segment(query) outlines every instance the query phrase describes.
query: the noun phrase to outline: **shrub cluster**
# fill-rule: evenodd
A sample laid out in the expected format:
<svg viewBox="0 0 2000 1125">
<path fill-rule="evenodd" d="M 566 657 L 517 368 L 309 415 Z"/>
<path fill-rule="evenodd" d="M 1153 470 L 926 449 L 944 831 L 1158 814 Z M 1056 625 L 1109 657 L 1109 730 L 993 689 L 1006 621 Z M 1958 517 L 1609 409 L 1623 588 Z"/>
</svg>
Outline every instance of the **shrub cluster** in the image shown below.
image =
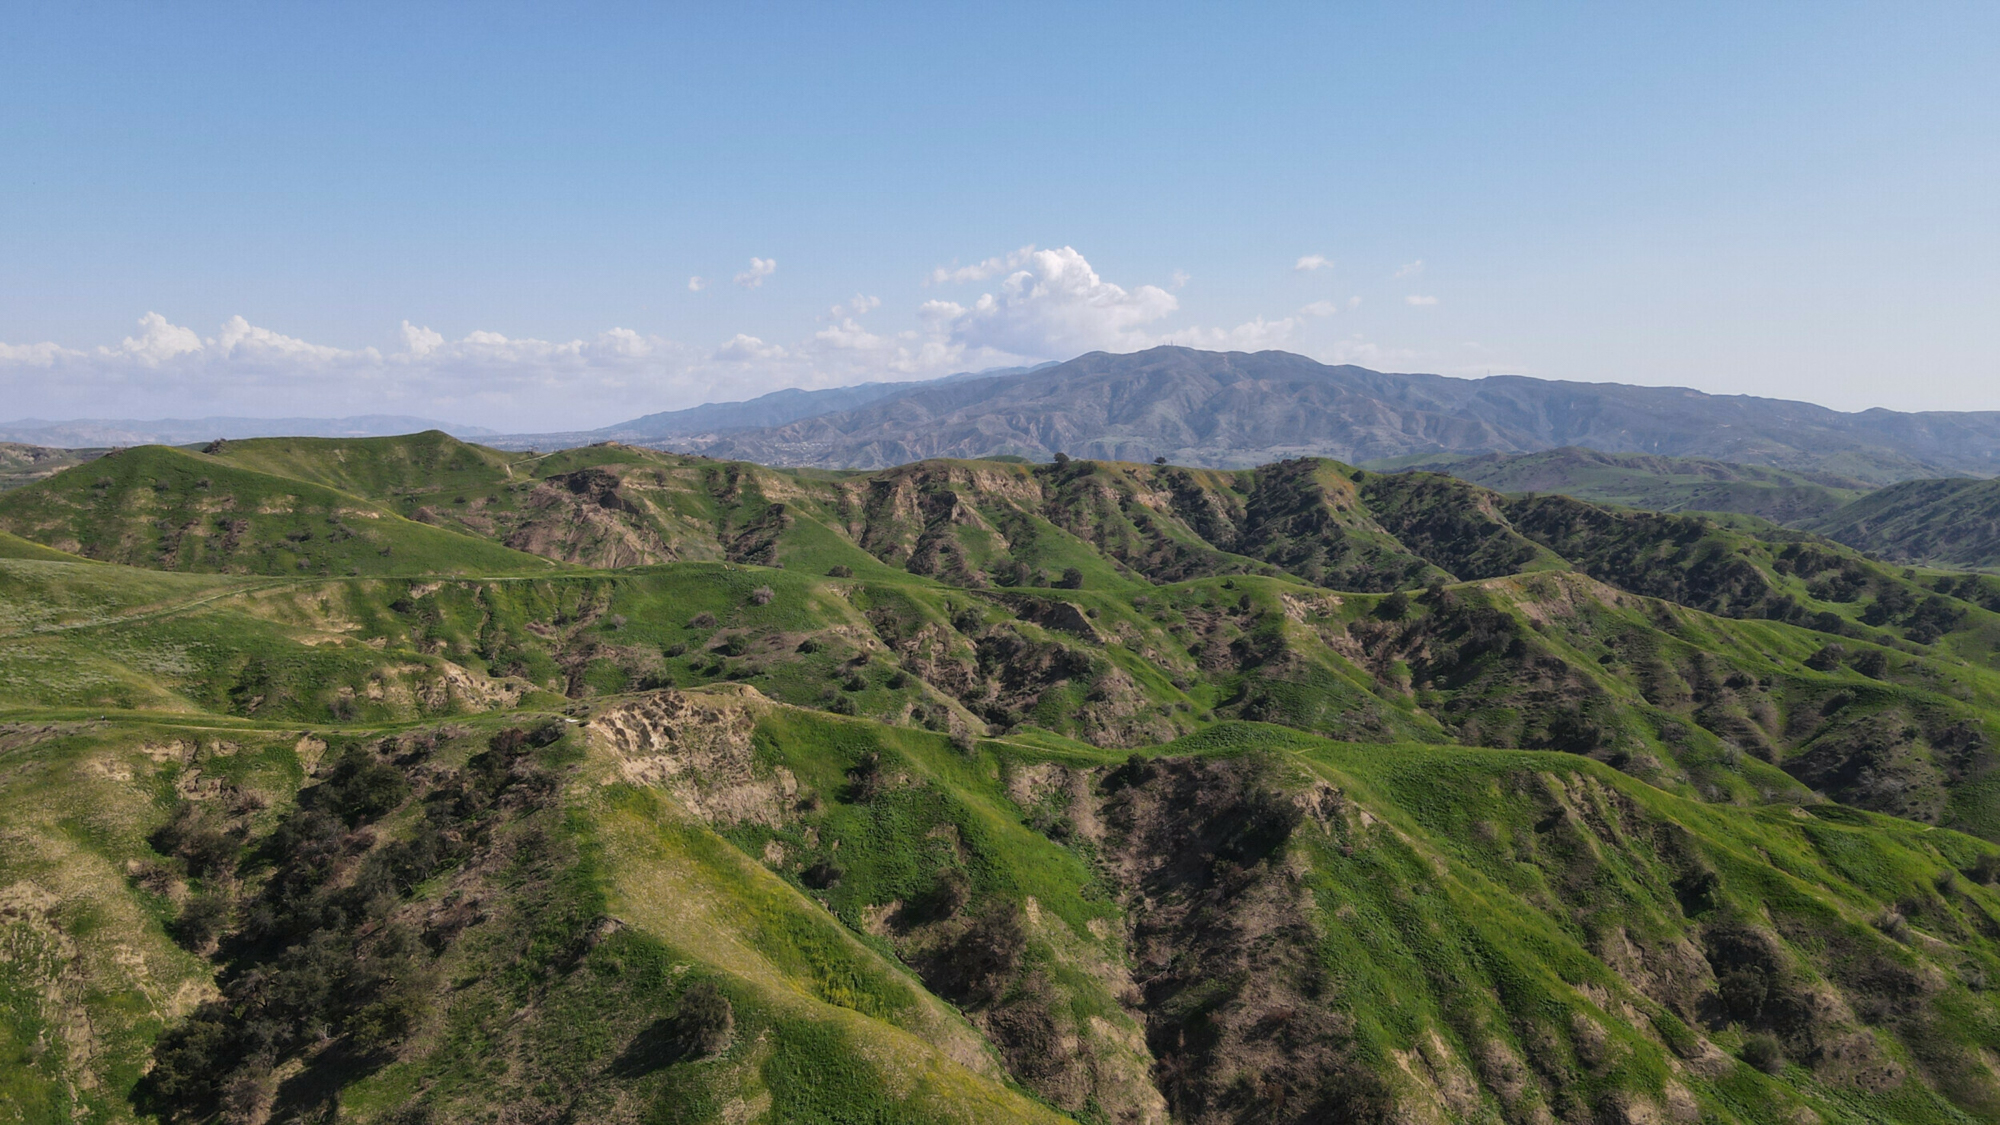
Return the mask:
<svg viewBox="0 0 2000 1125">
<path fill-rule="evenodd" d="M 557 779 L 533 760 L 532 751 L 562 737 L 561 725 L 551 723 L 535 728 L 502 730 L 461 770 L 437 770 L 422 763 L 428 752 L 421 740 L 400 762 L 384 759 L 398 744 L 346 746 L 266 837 L 247 848 L 186 808 L 154 835 L 155 847 L 206 864 L 268 865 L 268 873 L 256 895 L 236 908 L 242 922 L 220 945 L 219 995 L 163 1034 L 154 1048 L 154 1066 L 133 1092 L 136 1109 L 168 1119 L 196 1119 L 218 1114 L 256 1119 L 273 1069 L 290 1059 L 352 1071 L 380 1064 L 409 1031 L 432 987 L 432 966 L 469 920 L 449 913 L 422 925 L 400 910 L 420 883 L 477 853 L 508 820 L 554 805 Z M 231 911 L 228 900 L 209 892 L 195 897 L 176 924 L 183 942 L 212 941 Z M 402 838 L 384 841 L 378 824 L 416 797 L 422 812 Z"/>
</svg>

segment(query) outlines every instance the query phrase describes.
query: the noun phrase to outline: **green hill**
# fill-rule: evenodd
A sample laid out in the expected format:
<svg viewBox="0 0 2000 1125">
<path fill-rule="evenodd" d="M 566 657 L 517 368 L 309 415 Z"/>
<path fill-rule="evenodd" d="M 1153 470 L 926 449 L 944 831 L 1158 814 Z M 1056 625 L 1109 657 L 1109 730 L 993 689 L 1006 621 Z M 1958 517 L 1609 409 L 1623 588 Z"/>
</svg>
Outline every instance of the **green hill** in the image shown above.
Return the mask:
<svg viewBox="0 0 2000 1125">
<path fill-rule="evenodd" d="M 1420 470 L 1444 473 L 1505 493 L 1552 492 L 1592 501 L 1658 511 L 1701 511 L 1745 513 L 1783 524 L 1801 524 L 1826 517 L 1869 492 L 1875 486 L 1854 478 L 1697 458 L 1605 453 L 1576 446 L 1534 453 L 1438 456 L 1418 455 L 1368 465 L 1385 471 Z"/>
<path fill-rule="evenodd" d="M 0 528 L 70 553 L 101 560 L 160 569 L 259 574 L 489 573 L 546 570 L 548 563 L 485 541 L 418 524 L 359 497 L 300 479 L 238 468 L 216 457 L 163 446 L 146 446 L 117 452 L 0 497 Z"/>
<path fill-rule="evenodd" d="M 2000 1001 L 2000 578 L 1904 569 L 1753 516 L 1653 512 L 1310 459 L 1232 471 L 1102 462 L 929 461 L 865 474 L 782 470 L 605 445 L 529 458 L 419 434 L 406 439 L 227 442 L 209 451 L 128 449 L 0 498 L 0 1120 L 1084 1121 L 1972 1122 L 2000 1114 Z"/>
<path fill-rule="evenodd" d="M 1811 526 L 1822 534 L 1890 560 L 1939 567 L 2000 571 L 2000 480 L 1952 479 L 1911 481 L 1885 487 L 1841 508 Z"/>
<path fill-rule="evenodd" d="M 52 475 L 74 465 L 89 461 L 104 453 L 103 449 L 62 449 L 0 441 L 0 491 L 17 488 Z"/>
</svg>

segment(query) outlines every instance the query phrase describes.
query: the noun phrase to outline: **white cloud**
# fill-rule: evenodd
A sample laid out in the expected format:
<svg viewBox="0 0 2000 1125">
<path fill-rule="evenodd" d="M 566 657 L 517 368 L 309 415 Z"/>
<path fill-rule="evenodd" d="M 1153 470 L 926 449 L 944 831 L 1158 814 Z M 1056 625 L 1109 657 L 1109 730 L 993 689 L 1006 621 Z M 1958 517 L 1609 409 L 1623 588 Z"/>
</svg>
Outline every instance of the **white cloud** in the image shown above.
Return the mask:
<svg viewBox="0 0 2000 1125">
<path fill-rule="evenodd" d="M 738 333 L 714 352 L 711 358 L 723 362 L 742 363 L 783 359 L 790 355 L 781 345 L 769 344 L 754 336 Z"/>
<path fill-rule="evenodd" d="M 414 357 L 422 357 L 438 350 L 444 343 L 444 337 L 439 333 L 427 327 L 416 327 L 405 319 L 400 329 L 405 342 L 407 351 Z"/>
<path fill-rule="evenodd" d="M 1191 279 L 1191 275 L 1185 270 L 1176 269 L 1170 276 L 1171 284 L 1174 289 L 1180 289 L 1185 287 Z"/>
<path fill-rule="evenodd" d="M 871 333 L 850 317 L 842 319 L 839 323 L 820 330 L 813 337 L 814 343 L 823 349 L 854 351 L 879 352 L 894 348 L 896 343 L 894 339 Z"/>
<path fill-rule="evenodd" d="M 708 287 L 709 283 L 706 279 L 697 275 L 690 277 L 687 283 L 687 289 L 692 292 L 699 292 Z"/>
<path fill-rule="evenodd" d="M 579 410 L 597 414 L 635 386 L 680 378 L 690 367 L 684 350 L 664 339 L 617 327 L 591 338 L 557 342 L 477 331 L 455 341 L 428 327 L 401 322 L 401 350 L 349 349 L 313 343 L 231 317 L 210 337 L 149 312 L 133 334 L 116 345 L 78 351 L 51 343 L 0 346 L 0 400 L 9 403 L 9 412 L 72 417 L 146 416 L 416 413 L 504 428 L 544 429 L 582 422 Z"/>
<path fill-rule="evenodd" d="M 1093 350 L 1125 351 L 1148 345 L 1152 341 L 1142 328 L 1178 310 L 1178 300 L 1157 286 L 1141 286 L 1131 290 L 1103 280 L 1076 249 L 1065 247 L 1028 253 L 1022 268 L 1006 276 L 996 293 L 983 294 L 969 306 L 947 301 L 928 301 L 919 311 L 949 342 L 973 352 L 1028 359 L 1067 357 Z"/>
<path fill-rule="evenodd" d="M 621 326 L 581 338 L 543 339 L 483 330 L 447 334 L 418 321 L 402 320 L 380 348 L 325 345 L 231 317 L 208 335 L 149 311 L 118 344 L 71 348 L 51 342 L 0 345 L 0 410 L 13 417 L 318 416 L 370 413 L 412 414 L 520 433 L 584 429 L 658 410 L 750 397 L 785 387 L 825 387 L 1068 358 L 1093 350 L 1129 352 L 1165 343 L 1230 350 L 1312 347 L 1311 332 L 1340 310 L 1335 298 L 1316 300 L 1279 319 L 1261 316 L 1230 326 L 1187 325 L 1179 299 L 1165 287 L 1120 285 L 1103 277 L 1074 247 L 1023 249 L 943 272 L 945 282 L 989 276 L 992 285 L 923 302 L 890 327 L 880 297 L 858 292 L 795 337 L 761 325 L 759 335 L 718 330 L 719 345 L 699 348 Z M 1358 341 L 1338 345 L 1359 363 L 1379 358 Z M 773 275 L 775 261 L 752 259 L 752 280 Z"/>
<path fill-rule="evenodd" d="M 1333 264 L 1327 257 L 1321 254 L 1310 254 L 1298 258 L 1294 265 L 1293 270 L 1300 272 L 1310 272 L 1329 267 Z"/>
<path fill-rule="evenodd" d="M 926 285 L 960 284 L 986 280 L 1003 272 L 1019 268 L 1028 262 L 1030 255 L 1035 253 L 1035 246 L 1030 244 L 1003 256 L 995 256 L 969 266 L 959 267 L 955 258 L 951 267 L 936 267 L 925 280 Z"/>
<path fill-rule="evenodd" d="M 1161 343 L 1219 351 L 1258 351 L 1281 347 L 1291 341 L 1302 324 L 1293 316 L 1270 322 L 1261 316 L 1231 329 L 1214 329 L 1194 328 L 1169 333 L 1161 339 Z"/>
<path fill-rule="evenodd" d="M 1439 302 L 1435 296 L 1413 294 L 1405 297 L 1406 304 L 1413 306 L 1434 306 Z"/>
<path fill-rule="evenodd" d="M 157 312 L 149 312 L 139 321 L 141 330 L 138 336 L 125 338 L 115 352 L 154 366 L 177 356 L 202 351 L 202 339 L 191 329 L 173 325 Z M 99 348 L 100 354 L 114 354 L 111 349 Z"/>
<path fill-rule="evenodd" d="M 753 257 L 748 269 L 735 275 L 733 279 L 737 285 L 753 289 L 761 286 L 765 280 L 774 274 L 777 268 L 776 260 Z"/>
<path fill-rule="evenodd" d="M 1423 260 L 1419 259 L 1405 264 L 1395 270 L 1394 277 L 1398 279 L 1404 279 L 1418 276 L 1423 272 L 1425 265 Z"/>
<path fill-rule="evenodd" d="M 831 306 L 830 312 L 833 317 L 840 318 L 863 315 L 880 307 L 882 303 L 880 298 L 861 294 L 857 294 L 847 302 Z"/>
<path fill-rule="evenodd" d="M 44 342 L 35 344 L 19 345 L 0 344 L 0 369 L 12 366 L 47 368 L 68 356 L 76 354 L 52 342 Z"/>
<path fill-rule="evenodd" d="M 1358 295 L 1353 295 L 1348 300 L 1348 309 L 1358 308 L 1362 303 L 1362 297 Z"/>
</svg>

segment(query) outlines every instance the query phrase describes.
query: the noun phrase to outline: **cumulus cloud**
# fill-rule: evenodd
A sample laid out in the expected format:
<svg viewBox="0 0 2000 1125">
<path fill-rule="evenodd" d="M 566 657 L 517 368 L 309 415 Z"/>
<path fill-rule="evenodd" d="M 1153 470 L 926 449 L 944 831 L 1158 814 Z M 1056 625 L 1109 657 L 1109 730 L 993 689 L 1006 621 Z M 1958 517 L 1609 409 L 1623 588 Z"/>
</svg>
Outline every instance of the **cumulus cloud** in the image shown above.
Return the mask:
<svg viewBox="0 0 2000 1125">
<path fill-rule="evenodd" d="M 1309 304 L 1301 308 L 1300 312 L 1304 315 L 1321 318 L 1333 315 L 1339 311 L 1339 306 L 1336 302 L 1329 300 L 1320 300 Z"/>
<path fill-rule="evenodd" d="M 735 275 L 733 279 L 736 285 L 752 289 L 760 287 L 764 281 L 775 273 L 777 266 L 775 259 L 752 257 L 748 269 Z"/>
<path fill-rule="evenodd" d="M 984 293 L 969 305 L 946 301 L 927 301 L 920 312 L 952 342 L 969 350 L 1027 358 L 1073 355 L 1095 350 L 1121 351 L 1146 346 L 1151 340 L 1142 329 L 1177 310 L 1177 298 L 1157 286 L 1145 285 L 1129 290 L 1101 278 L 1079 252 L 1067 246 L 1028 253 L 1020 269 L 1005 276 L 996 293 Z"/>
<path fill-rule="evenodd" d="M 830 310 L 831 315 L 837 318 L 843 318 L 863 315 L 880 307 L 882 303 L 880 297 L 857 294 L 846 303 L 833 305 Z"/>
<path fill-rule="evenodd" d="M 519 426 L 525 422 L 567 423 L 548 414 L 549 405 L 582 410 L 578 395 L 614 397 L 687 367 L 676 344 L 619 327 L 588 338 L 559 342 L 476 331 L 454 341 L 426 326 L 401 322 L 401 350 L 354 349 L 318 344 L 231 317 L 209 336 L 150 311 L 119 344 L 78 350 L 51 343 L 0 346 L 0 396 L 19 409 L 47 415 L 136 417 L 218 412 L 239 415 L 381 413 L 431 413 L 457 421 Z"/>
<path fill-rule="evenodd" d="M 1293 269 L 1298 272 L 1310 272 L 1329 267 L 1333 264 L 1327 257 L 1321 254 L 1310 254 L 1298 258 L 1294 265 Z"/>
<path fill-rule="evenodd" d="M 1366 339 L 1357 333 L 1318 350 L 1317 359 L 1330 364 L 1353 364 L 1380 370 L 1408 369 L 1408 363 L 1418 358 L 1418 353 L 1409 349 L 1385 346 Z"/>
<path fill-rule="evenodd" d="M 1168 344 L 1219 351 L 1260 351 L 1284 346 L 1294 338 L 1302 323 L 1297 318 L 1289 317 L 1274 321 L 1259 317 L 1233 328 L 1194 328 L 1168 333 L 1160 342 Z"/>
<path fill-rule="evenodd" d="M 1398 279 L 1404 279 L 1418 276 L 1423 272 L 1425 264 L 1423 260 L 1420 259 L 1404 264 L 1395 271 L 1394 277 Z"/>
<path fill-rule="evenodd" d="M 1180 289 L 1185 287 L 1191 279 L 1191 275 L 1185 270 L 1176 269 L 1170 276 L 1171 284 L 1174 289 Z"/>
<path fill-rule="evenodd" d="M 692 292 L 699 292 L 708 287 L 709 283 L 706 279 L 697 275 L 690 277 L 687 283 L 687 289 Z"/>
<path fill-rule="evenodd" d="M 1413 294 L 1405 297 L 1405 302 L 1412 306 L 1434 306 L 1439 302 L 1435 296 Z"/>
<path fill-rule="evenodd" d="M 936 267 L 926 279 L 926 285 L 962 284 L 986 280 L 1003 272 L 1017 269 L 1026 264 L 1036 249 L 1032 244 L 1020 248 L 1007 255 L 991 257 L 968 266 L 959 266 L 955 258 L 951 266 Z"/>
<path fill-rule="evenodd" d="M 711 358 L 722 362 L 743 363 L 776 360 L 786 358 L 789 353 L 781 345 L 769 344 L 754 336 L 738 333 L 714 352 Z"/>
</svg>

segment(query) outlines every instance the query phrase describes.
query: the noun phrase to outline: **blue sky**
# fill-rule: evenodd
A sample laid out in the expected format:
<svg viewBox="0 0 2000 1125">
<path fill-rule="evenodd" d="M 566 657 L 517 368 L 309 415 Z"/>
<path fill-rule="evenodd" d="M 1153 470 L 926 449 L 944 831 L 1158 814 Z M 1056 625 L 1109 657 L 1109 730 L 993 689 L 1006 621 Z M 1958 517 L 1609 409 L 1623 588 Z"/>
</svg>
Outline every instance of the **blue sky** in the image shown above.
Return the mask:
<svg viewBox="0 0 2000 1125">
<path fill-rule="evenodd" d="M 12 5 L 0 63 L 0 417 L 413 413 L 516 431 L 580 426 L 769 389 L 895 379 L 1168 342 L 1285 350 L 1385 369 L 1634 382 L 1808 399 L 1839 408 L 2000 410 L 2000 5 L 711 5 L 348 5 Z"/>
</svg>

